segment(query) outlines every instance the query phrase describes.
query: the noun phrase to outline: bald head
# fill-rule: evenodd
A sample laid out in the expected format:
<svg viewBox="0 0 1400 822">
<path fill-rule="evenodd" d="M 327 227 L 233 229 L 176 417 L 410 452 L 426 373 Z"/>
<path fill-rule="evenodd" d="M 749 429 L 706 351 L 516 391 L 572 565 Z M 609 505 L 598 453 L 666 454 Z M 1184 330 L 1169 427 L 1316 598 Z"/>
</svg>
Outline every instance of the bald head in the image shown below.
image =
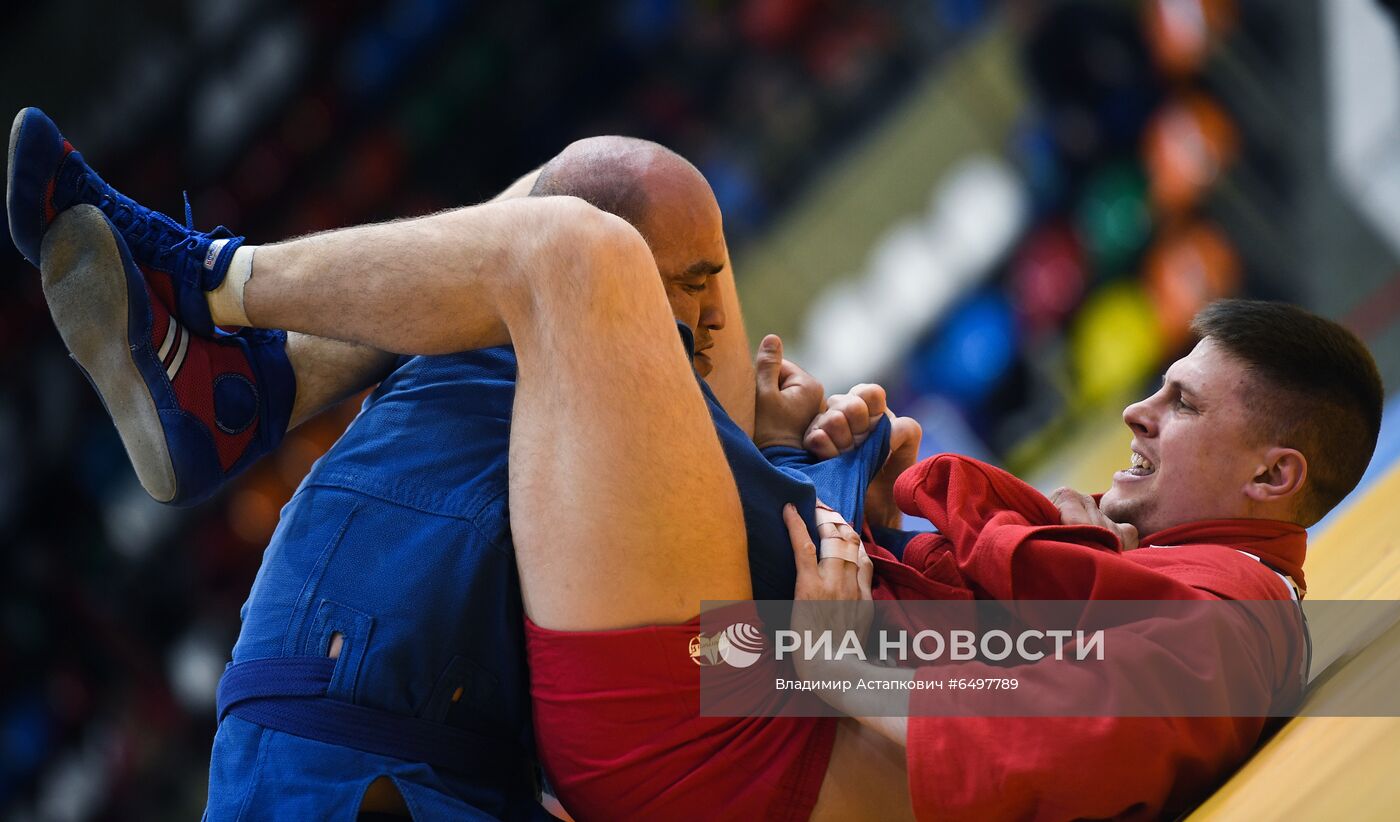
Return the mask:
<svg viewBox="0 0 1400 822">
<path fill-rule="evenodd" d="M 598 136 L 575 141 L 541 168 L 530 196 L 574 196 L 629 222 L 651 242 L 651 216 L 658 201 L 674 196 L 713 200 L 708 185 L 695 167 L 674 151 L 650 141 L 622 136 Z"/>
</svg>

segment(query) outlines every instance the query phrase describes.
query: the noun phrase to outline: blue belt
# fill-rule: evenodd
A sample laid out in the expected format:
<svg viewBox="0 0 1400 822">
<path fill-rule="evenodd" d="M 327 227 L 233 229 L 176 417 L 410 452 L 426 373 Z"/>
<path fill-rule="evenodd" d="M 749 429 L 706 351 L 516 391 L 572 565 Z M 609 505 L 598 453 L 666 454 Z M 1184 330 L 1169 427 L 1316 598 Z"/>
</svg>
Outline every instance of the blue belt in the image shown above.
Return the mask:
<svg viewBox="0 0 1400 822">
<path fill-rule="evenodd" d="M 513 744 L 443 724 L 358 705 L 326 696 L 336 662 L 332 657 L 300 656 L 249 660 L 229 665 L 219 684 L 217 694 L 217 721 L 230 714 L 259 726 L 313 740 L 413 762 L 421 762 L 443 770 L 479 778 L 514 781 L 523 777 L 527 757 Z"/>
</svg>

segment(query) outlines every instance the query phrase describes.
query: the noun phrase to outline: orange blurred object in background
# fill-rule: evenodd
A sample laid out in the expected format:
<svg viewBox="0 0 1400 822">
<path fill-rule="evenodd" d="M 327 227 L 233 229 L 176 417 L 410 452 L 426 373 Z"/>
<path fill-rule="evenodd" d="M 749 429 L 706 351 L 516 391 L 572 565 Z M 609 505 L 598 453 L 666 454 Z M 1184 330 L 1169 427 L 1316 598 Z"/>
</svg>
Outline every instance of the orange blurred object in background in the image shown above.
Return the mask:
<svg viewBox="0 0 1400 822">
<path fill-rule="evenodd" d="M 1237 14 L 1234 0 L 1151 0 L 1143 5 L 1145 34 L 1154 62 L 1163 73 L 1172 77 L 1181 77 L 1197 73 L 1201 70 L 1212 42 L 1233 27 Z"/>
<path fill-rule="evenodd" d="M 1238 255 L 1220 230 L 1206 222 L 1196 221 L 1184 227 L 1170 230 L 1147 251 L 1144 267 L 1144 284 L 1167 350 L 1174 350 L 1188 339 L 1191 318 L 1210 301 L 1236 293 L 1240 289 L 1242 268 Z"/>
<path fill-rule="evenodd" d="M 1220 106 L 1203 94 L 1192 92 L 1162 106 L 1147 125 L 1143 147 L 1144 161 L 1149 173 L 1152 200 L 1158 210 L 1168 215 L 1178 214 L 1190 208 L 1233 160 L 1239 151 L 1239 133 L 1232 120 Z"/>
</svg>

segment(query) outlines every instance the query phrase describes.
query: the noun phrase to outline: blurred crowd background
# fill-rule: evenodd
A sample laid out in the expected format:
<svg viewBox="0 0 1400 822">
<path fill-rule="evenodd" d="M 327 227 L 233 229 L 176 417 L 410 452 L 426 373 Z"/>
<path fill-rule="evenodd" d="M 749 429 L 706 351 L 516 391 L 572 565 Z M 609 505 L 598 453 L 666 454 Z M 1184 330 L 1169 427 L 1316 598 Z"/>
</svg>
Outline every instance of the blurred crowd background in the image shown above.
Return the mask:
<svg viewBox="0 0 1400 822">
<path fill-rule="evenodd" d="M 1291 300 L 1343 321 L 1371 344 L 1389 387 L 1400 383 L 1400 57 L 1392 13 L 1378 0 L 1097 0 L 993 3 L 986 0 L 629 0 L 590 2 L 159 0 L 114 4 L 56 0 L 7 6 L 0 111 L 40 105 L 111 182 L 144 203 L 179 215 L 186 190 L 197 227 L 225 224 L 255 242 L 481 201 L 582 135 L 625 132 L 673 146 L 707 174 L 723 210 L 750 333 L 780 332 L 794 357 L 835 391 L 871 379 L 888 385 L 894 407 L 924 422 L 927 451 L 955 450 L 1005 465 L 1047 488 L 1064 482 L 1097 492 L 1129 455 L 1118 411 L 1184 349 L 1190 315 L 1212 297 L 1239 295 Z M 202 810 L 216 683 L 237 633 L 239 611 L 282 503 L 357 411 L 353 400 L 307 425 L 214 501 L 193 510 L 166 509 L 145 498 L 98 400 L 72 365 L 49 321 L 36 275 L 5 237 L 0 246 L 0 817 L 19 819 L 190 819 Z"/>
</svg>

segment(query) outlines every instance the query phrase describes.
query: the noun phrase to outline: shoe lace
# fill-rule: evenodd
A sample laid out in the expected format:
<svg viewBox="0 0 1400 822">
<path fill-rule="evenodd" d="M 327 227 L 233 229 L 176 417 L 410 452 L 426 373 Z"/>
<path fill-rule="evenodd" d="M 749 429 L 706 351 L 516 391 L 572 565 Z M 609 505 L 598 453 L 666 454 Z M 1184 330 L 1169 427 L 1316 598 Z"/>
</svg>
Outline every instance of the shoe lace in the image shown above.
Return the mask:
<svg viewBox="0 0 1400 822">
<path fill-rule="evenodd" d="M 192 210 L 187 191 L 182 192 L 185 215 L 183 230 L 173 221 L 149 210 L 138 207 L 134 202 L 119 194 L 114 195 L 107 186 L 100 186 L 86 174 L 80 183 L 89 199 L 97 199 L 99 208 L 110 215 L 114 223 L 128 238 L 129 244 L 153 248 L 158 258 L 167 258 L 181 251 L 195 251 L 202 241 L 225 238 L 232 239 L 237 235 L 221 224 L 209 232 L 199 232 L 194 227 Z"/>
<path fill-rule="evenodd" d="M 172 253 L 182 247 L 187 250 L 195 250 L 201 241 L 225 238 L 231 239 L 236 236 L 230 229 L 221 224 L 208 232 L 198 232 L 194 227 L 192 209 L 187 190 L 182 192 L 185 216 L 185 236 L 178 238 L 165 252 Z"/>
</svg>

